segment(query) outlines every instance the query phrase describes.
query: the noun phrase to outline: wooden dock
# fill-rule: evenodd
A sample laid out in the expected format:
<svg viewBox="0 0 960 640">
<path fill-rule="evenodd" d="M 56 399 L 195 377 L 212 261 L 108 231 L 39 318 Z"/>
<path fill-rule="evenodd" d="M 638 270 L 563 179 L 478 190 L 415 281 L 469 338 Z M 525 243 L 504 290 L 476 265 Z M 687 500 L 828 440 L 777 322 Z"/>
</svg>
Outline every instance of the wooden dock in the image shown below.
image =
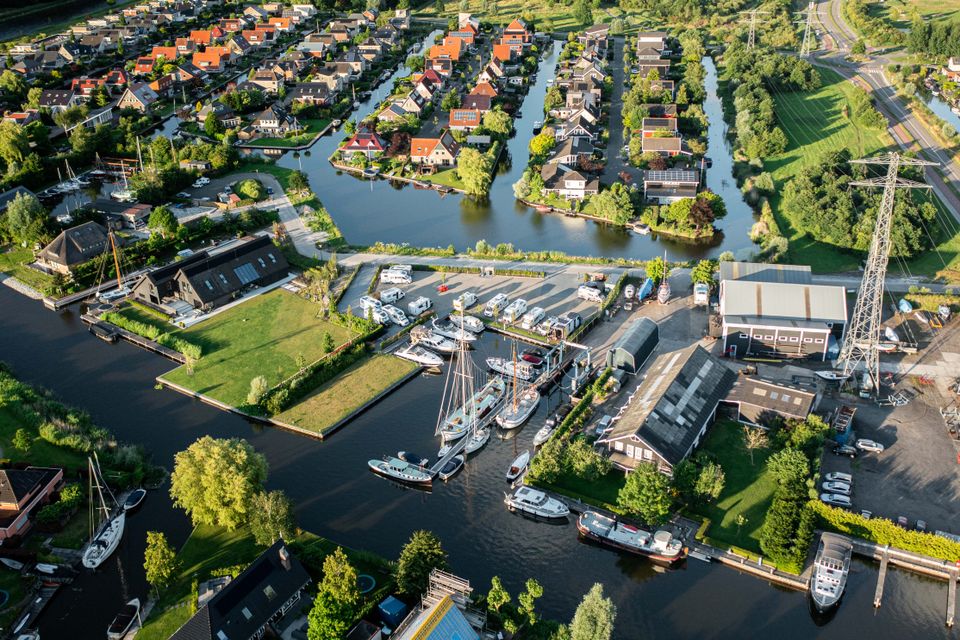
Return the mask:
<svg viewBox="0 0 960 640">
<path fill-rule="evenodd" d="M 959 579 L 958 573 L 959 569 L 955 567 L 951 572 L 951 573 L 948 585 L 948 593 L 946 617 L 946 621 L 945 622 L 947 627 L 953 627 L 955 620 L 956 598 L 956 592 L 958 577 Z"/>
<path fill-rule="evenodd" d="M 147 338 L 138 335 L 88 314 L 81 314 L 81 320 L 89 325 L 94 333 L 102 339 L 112 342 L 118 337 L 149 351 L 159 354 L 180 364 L 186 364 L 186 357 L 182 354 Z"/>
<path fill-rule="evenodd" d="M 446 455 L 439 459 L 430 467 L 428 471 L 432 477 L 436 477 L 439 472 L 446 464 L 463 451 L 470 438 L 468 434 L 456 440 L 451 449 Z M 502 400 L 478 426 L 478 428 L 484 428 L 490 426 L 495 417 L 503 406 Z"/>
<path fill-rule="evenodd" d="M 879 608 L 881 604 L 885 581 L 887 573 L 889 561 L 889 553 L 888 549 L 885 549 L 881 558 L 880 569 L 874 599 L 874 607 Z"/>
</svg>

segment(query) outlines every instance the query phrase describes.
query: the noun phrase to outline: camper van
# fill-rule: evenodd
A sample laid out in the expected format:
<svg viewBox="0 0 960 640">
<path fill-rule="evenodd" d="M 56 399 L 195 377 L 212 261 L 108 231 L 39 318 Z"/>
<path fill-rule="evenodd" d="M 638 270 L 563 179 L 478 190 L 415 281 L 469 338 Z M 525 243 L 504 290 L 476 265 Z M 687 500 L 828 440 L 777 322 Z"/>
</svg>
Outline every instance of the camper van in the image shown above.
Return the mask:
<svg viewBox="0 0 960 640">
<path fill-rule="evenodd" d="M 541 321 L 545 315 L 545 310 L 541 307 L 535 307 L 522 316 L 521 327 L 525 330 L 533 330 Z"/>
<path fill-rule="evenodd" d="M 428 298 L 424 296 L 420 296 L 407 305 L 408 312 L 415 317 L 426 311 L 432 307 L 432 301 Z"/>
<path fill-rule="evenodd" d="M 454 300 L 453 305 L 454 310 L 462 312 L 467 310 L 474 306 L 477 302 L 478 298 L 473 292 L 468 291 L 463 293 Z"/>
<path fill-rule="evenodd" d="M 697 305 L 704 306 L 709 304 L 710 290 L 709 285 L 705 283 L 696 283 L 694 286 L 694 304 Z"/>
<path fill-rule="evenodd" d="M 400 270 L 387 269 L 381 272 L 380 277 L 380 282 L 384 284 L 409 284 L 413 281 L 410 273 Z"/>
<path fill-rule="evenodd" d="M 586 285 L 582 285 L 578 287 L 577 293 L 577 297 L 583 300 L 599 303 L 603 301 L 603 293 L 600 289 Z"/>
<path fill-rule="evenodd" d="M 386 304 L 390 304 L 402 299 L 405 297 L 405 292 L 396 287 L 392 287 L 385 290 L 380 293 L 380 302 Z"/>
<path fill-rule="evenodd" d="M 517 322 L 527 312 L 527 302 L 522 299 L 517 299 L 504 309 L 503 313 L 500 319 L 504 324 L 512 324 Z"/>
<path fill-rule="evenodd" d="M 497 317 L 506 305 L 508 299 L 505 294 L 498 294 L 489 300 L 484 309 L 484 315 L 487 317 L 493 318 Z"/>
</svg>

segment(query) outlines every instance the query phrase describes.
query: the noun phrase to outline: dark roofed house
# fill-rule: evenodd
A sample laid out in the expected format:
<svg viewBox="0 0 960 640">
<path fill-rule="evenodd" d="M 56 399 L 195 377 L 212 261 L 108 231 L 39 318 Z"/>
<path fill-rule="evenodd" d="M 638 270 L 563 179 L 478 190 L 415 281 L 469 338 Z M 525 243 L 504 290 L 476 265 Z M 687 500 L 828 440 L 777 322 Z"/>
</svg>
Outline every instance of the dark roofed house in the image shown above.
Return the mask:
<svg viewBox="0 0 960 640">
<path fill-rule="evenodd" d="M 169 640 L 252 640 L 261 638 L 268 634 L 279 636 L 270 625 L 299 604 L 303 592 L 311 580 L 301 563 L 289 550 L 281 539 L 265 551 L 235 579 L 220 590 L 181 627 L 171 636 Z"/>
<path fill-rule="evenodd" d="M 162 308 L 166 300 L 176 299 L 179 289 L 177 285 L 176 277 L 180 269 L 205 260 L 209 257 L 206 251 L 201 251 L 185 258 L 160 267 L 142 275 L 133 287 L 132 292 L 134 298 L 153 307 Z"/>
<path fill-rule="evenodd" d="M 698 170 L 682 169 L 668 169 L 664 170 L 643 170 L 643 181 L 644 195 L 647 200 L 661 204 L 668 204 L 684 198 L 692 198 L 696 197 L 700 183 L 700 174 Z"/>
<path fill-rule="evenodd" d="M 655 464 L 661 472 L 670 474 L 675 466 L 689 456 L 700 442 L 714 418 L 719 402 L 726 396 L 736 379 L 736 374 L 698 345 L 693 345 L 684 349 L 658 355 L 613 423 L 613 429 L 597 442 L 607 446 L 612 462 L 619 468 L 630 471 L 643 462 Z"/>
<path fill-rule="evenodd" d="M 737 379 L 727 395 L 721 402 L 721 407 L 739 422 L 753 426 L 771 426 L 777 419 L 793 419 L 804 420 L 815 408 L 819 398 L 816 389 L 773 381 L 762 377 L 740 375 Z"/>
<path fill-rule="evenodd" d="M 77 104 L 77 95 L 73 90 L 43 89 L 37 103 L 40 108 L 47 108 L 54 112 L 65 110 Z"/>
<path fill-rule="evenodd" d="M 466 109 L 475 110 L 484 113 L 490 110 L 492 106 L 492 99 L 489 95 L 475 94 L 464 96 L 461 108 Z"/>
<path fill-rule="evenodd" d="M 642 152 L 645 153 L 651 152 L 659 155 L 672 157 L 680 154 L 684 152 L 684 148 L 680 137 L 666 137 L 646 136 L 642 138 Z"/>
<path fill-rule="evenodd" d="M 541 170 L 541 177 L 544 183 L 543 192 L 556 194 L 568 200 L 582 200 L 588 196 L 597 194 L 599 190 L 599 180 L 584 175 L 578 171 L 560 163 L 546 163 Z"/>
<path fill-rule="evenodd" d="M 655 118 L 677 118 L 677 104 L 662 104 L 656 103 L 654 104 L 641 104 L 639 108 L 646 110 L 650 117 Z"/>
<path fill-rule="evenodd" d="M 177 297 L 199 309 L 208 310 L 228 302 L 248 288 L 259 287 L 275 283 L 286 276 L 289 266 L 281 251 L 275 247 L 269 237 L 259 236 L 215 255 L 193 262 L 179 269 L 175 277 L 178 290 Z"/>
<path fill-rule="evenodd" d="M 98 223 L 90 221 L 63 231 L 57 237 L 41 250 L 38 256 L 38 262 L 46 268 L 59 273 L 68 274 L 73 267 L 86 262 L 103 253 L 108 245 L 108 238 L 106 229 Z"/>
<path fill-rule="evenodd" d="M 48 496 L 62 484 L 63 476 L 63 469 L 43 467 L 28 467 L 24 469 L 0 469 L 0 542 L 15 536 L 21 536 L 29 531 L 31 514 L 43 503 L 47 502 Z"/>
<path fill-rule="evenodd" d="M 655 321 L 648 318 L 639 318 L 632 323 L 610 348 L 606 356 L 606 365 L 616 369 L 620 369 L 629 373 L 637 373 L 655 349 L 659 341 L 659 328 Z"/>
</svg>

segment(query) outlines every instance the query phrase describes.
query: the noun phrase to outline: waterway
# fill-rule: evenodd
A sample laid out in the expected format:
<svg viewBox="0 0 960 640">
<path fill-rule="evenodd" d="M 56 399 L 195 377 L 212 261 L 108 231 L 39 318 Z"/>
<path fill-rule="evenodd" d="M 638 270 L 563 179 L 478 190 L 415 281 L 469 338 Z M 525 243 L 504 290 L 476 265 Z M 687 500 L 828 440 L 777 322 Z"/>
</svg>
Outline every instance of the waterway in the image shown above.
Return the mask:
<svg viewBox="0 0 960 640">
<path fill-rule="evenodd" d="M 950 105 L 940 97 L 933 95 L 925 89 L 920 91 L 920 97 L 929 108 L 939 117 L 953 126 L 956 131 L 960 131 L 960 116 L 952 112 Z"/>
<path fill-rule="evenodd" d="M 169 362 L 123 342 L 109 346 L 89 335 L 74 311 L 56 316 L 39 304 L 0 286 L 0 355 L 25 381 L 50 388 L 65 401 L 87 409 L 96 422 L 113 431 L 121 440 L 145 445 L 158 463 L 172 468 L 174 454 L 202 435 L 246 438 L 267 457 L 270 468 L 268 488 L 285 490 L 294 502 L 300 526 L 339 542 L 394 558 L 413 530 L 428 529 L 437 533 L 450 553 L 452 567 L 484 592 L 494 574 L 516 595 L 526 577 L 536 577 L 546 589 L 537 609 L 546 616 L 567 620 L 584 592 L 595 582 L 602 582 L 618 607 L 616 638 L 835 638 L 868 637 L 879 640 L 909 637 L 956 638 L 943 625 L 946 585 L 893 570 L 888 577 L 882 609 L 874 610 L 871 602 L 878 572 L 873 564 L 855 562 L 844 602 L 834 618 L 821 627 L 811 618 L 805 594 L 784 590 L 726 568 L 691 560 L 679 570 L 661 573 L 646 562 L 580 542 L 572 525 L 550 526 L 509 514 L 502 504 L 505 470 L 517 451 L 527 449 L 547 410 L 546 406 L 511 440 L 492 439 L 457 478 L 428 494 L 400 488 L 368 472 L 366 460 L 403 448 L 434 456 L 438 441 L 433 435 L 443 377 L 418 377 L 324 442 L 254 425 L 168 390 L 154 390 L 153 378 L 171 368 Z M 122 546 L 98 573 L 86 574 L 55 597 L 40 622 L 43 638 L 101 639 L 109 621 L 126 599 L 148 595 L 141 564 L 146 530 L 164 530 L 173 544 L 182 544 L 191 529 L 185 515 L 174 509 L 164 491 L 151 491 L 141 511 L 130 518 Z M 498 337 L 487 336 L 475 355 L 476 362 L 489 353 L 506 354 L 509 346 Z"/>
<path fill-rule="evenodd" d="M 511 186 L 521 177 L 529 157 L 528 145 L 535 120 L 542 120 L 544 98 L 563 44 L 557 41 L 544 56 L 535 81 L 523 103 L 522 116 L 515 121 L 516 134 L 509 142 L 488 198 L 483 201 L 453 193 L 442 198 L 436 193 L 385 181 L 368 182 L 337 171 L 326 161 L 344 137 L 339 131 L 321 139 L 305 154 L 286 153 L 278 162 L 282 165 L 307 171 L 312 185 L 350 243 L 368 245 L 378 241 L 409 243 L 416 246 L 453 246 L 462 251 L 482 239 L 492 243 L 511 243 L 522 250 L 559 250 L 574 255 L 600 255 L 613 257 L 648 258 L 667 252 L 672 259 L 694 259 L 716 256 L 727 249 L 745 257 L 753 247 L 747 236 L 754 215 L 743 202 L 732 175 L 733 159 L 724 135 L 726 128 L 717 91 L 716 70 L 711 60 L 706 58 L 708 98 L 703 106 L 710 120 L 709 154 L 714 164 L 707 177 L 708 186 L 725 197 L 729 215 L 717 224 L 723 236 L 707 244 L 694 244 L 652 235 L 643 236 L 606 224 L 554 214 L 541 214 L 515 200 Z M 378 105 L 376 95 L 361 104 L 358 112 L 366 116 Z M 392 87 L 394 78 L 409 75 L 409 69 L 401 68 L 383 87 Z"/>
</svg>

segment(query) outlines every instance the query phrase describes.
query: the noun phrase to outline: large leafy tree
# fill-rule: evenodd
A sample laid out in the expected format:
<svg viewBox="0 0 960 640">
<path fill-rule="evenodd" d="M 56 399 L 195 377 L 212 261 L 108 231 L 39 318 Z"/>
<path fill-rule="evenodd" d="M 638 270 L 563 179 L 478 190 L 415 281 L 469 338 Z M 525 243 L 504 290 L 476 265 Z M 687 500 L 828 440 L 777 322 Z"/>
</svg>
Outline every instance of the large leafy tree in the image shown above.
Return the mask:
<svg viewBox="0 0 960 640">
<path fill-rule="evenodd" d="M 397 586 L 400 592 L 413 596 L 421 594 L 426 590 L 430 573 L 433 569 L 448 570 L 448 557 L 438 537 L 430 531 L 420 530 L 414 532 L 401 552 L 397 567 L 396 576 Z"/>
<path fill-rule="evenodd" d="M 6 217 L 7 233 L 18 242 L 29 243 L 37 241 L 43 234 L 44 226 L 47 216 L 46 210 L 35 196 L 19 192 L 8 205 Z"/>
<path fill-rule="evenodd" d="M 595 583 L 585 596 L 577 608 L 570 627 L 570 640 L 608 640 L 612 637 L 616 615 L 616 608 L 611 599 L 604 596 L 603 587 L 601 583 Z"/>
<path fill-rule="evenodd" d="M 617 224 L 624 224 L 634 216 L 634 209 L 628 189 L 621 183 L 614 183 L 610 188 L 600 192 L 591 198 L 595 214 Z"/>
<path fill-rule="evenodd" d="M 167 587 L 178 570 L 180 565 L 175 553 L 163 532 L 148 531 L 144 560 L 144 568 L 146 572 L 146 579 L 158 593 Z"/>
<path fill-rule="evenodd" d="M 457 173 L 464 186 L 465 191 L 470 195 L 481 196 L 487 196 L 492 180 L 491 172 L 493 161 L 489 156 L 475 149 L 468 147 L 461 149 L 457 162 Z"/>
<path fill-rule="evenodd" d="M 359 612 L 360 595 L 357 583 L 357 572 L 339 546 L 335 551 L 324 559 L 323 575 L 313 607 L 308 616 L 308 631 L 307 635 L 309 640 L 341 640 L 346 634 Z"/>
<path fill-rule="evenodd" d="M 498 107 L 483 114 L 483 127 L 491 133 L 505 138 L 510 135 L 513 128 L 513 120 L 508 114 Z"/>
<path fill-rule="evenodd" d="M 2 122 L 0 125 L 0 157 L 7 165 L 8 170 L 14 165 L 21 163 L 29 152 L 29 139 L 27 133 L 19 126 L 11 122 Z"/>
<path fill-rule="evenodd" d="M 509 592 L 503 587 L 500 576 L 493 576 L 491 583 L 491 587 L 487 595 L 486 601 L 489 609 L 498 613 L 502 606 L 509 603 L 511 599 Z"/>
<path fill-rule="evenodd" d="M 663 522 L 670 513 L 672 503 L 670 495 L 670 480 L 657 469 L 656 465 L 649 463 L 640 463 L 632 473 L 628 476 L 625 484 L 620 490 L 618 497 L 618 505 L 630 513 L 639 517 L 647 523 L 656 524 Z"/>
<path fill-rule="evenodd" d="M 179 223 L 176 217 L 168 207 L 162 205 L 154 208 L 148 218 L 147 227 L 158 232 L 164 237 L 174 236 L 179 228 Z"/>
<path fill-rule="evenodd" d="M 714 260 L 705 259 L 698 262 L 691 271 L 691 281 L 694 283 L 701 283 L 710 285 L 712 287 L 715 283 L 714 274 L 717 268 L 717 264 Z"/>
<path fill-rule="evenodd" d="M 204 436 L 176 455 L 170 493 L 175 505 L 186 510 L 195 525 L 206 524 L 221 526 L 231 530 L 248 523 L 253 496 L 261 491 L 262 484 L 267 476 L 267 462 L 263 455 L 256 452 L 247 441 L 239 438 L 221 439 Z"/>
<path fill-rule="evenodd" d="M 251 531 L 257 543 L 265 546 L 273 543 L 279 538 L 290 539 L 294 533 L 295 523 L 292 505 L 283 491 L 276 490 L 269 492 L 261 492 L 253 496 L 250 511 L 250 525 Z"/>
</svg>

